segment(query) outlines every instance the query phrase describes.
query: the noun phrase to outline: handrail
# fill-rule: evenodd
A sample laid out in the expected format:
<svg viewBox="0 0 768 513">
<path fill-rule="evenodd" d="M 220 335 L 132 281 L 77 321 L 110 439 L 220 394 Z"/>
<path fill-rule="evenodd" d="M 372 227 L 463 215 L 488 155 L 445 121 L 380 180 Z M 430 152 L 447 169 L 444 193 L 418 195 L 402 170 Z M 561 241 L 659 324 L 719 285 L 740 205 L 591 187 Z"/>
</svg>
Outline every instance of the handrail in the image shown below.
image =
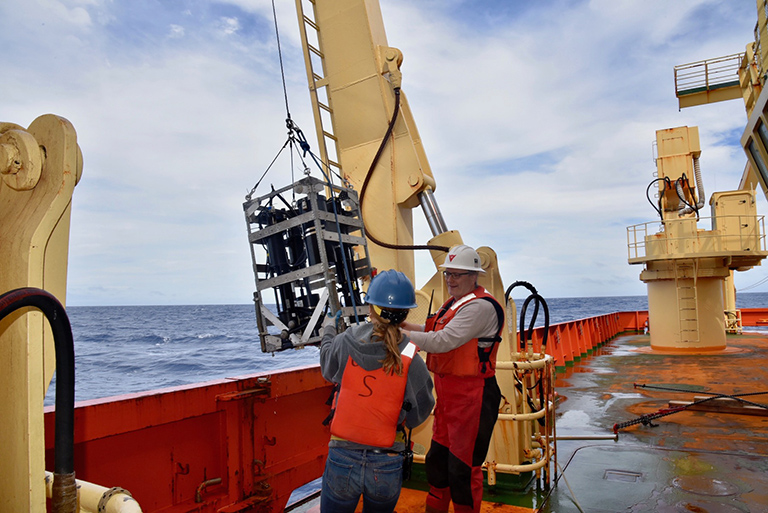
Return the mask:
<svg viewBox="0 0 768 513">
<path fill-rule="evenodd" d="M 715 228 L 709 231 L 703 230 L 697 230 L 692 236 L 670 236 L 665 239 L 649 240 L 649 235 L 652 231 L 649 227 L 658 225 L 658 232 L 664 234 L 666 226 L 672 226 L 676 223 L 690 222 L 692 219 L 681 219 L 647 222 L 627 227 L 627 244 L 629 260 L 644 258 L 648 256 L 648 245 L 653 243 L 653 255 L 658 257 L 677 255 L 681 255 L 680 248 L 671 248 L 662 242 L 673 241 L 696 241 L 696 246 L 700 252 L 720 252 L 731 253 L 735 251 L 746 252 L 766 251 L 766 239 L 764 223 L 764 216 L 744 215 L 729 215 L 731 216 L 703 217 L 699 220 L 711 220 L 713 228 L 727 220 L 735 220 L 739 227 L 739 234 L 727 234 Z"/>
<path fill-rule="evenodd" d="M 739 85 L 739 77 L 738 73 L 745 54 L 745 51 L 741 53 L 674 66 L 675 85 L 676 97 L 719 88 Z"/>
</svg>

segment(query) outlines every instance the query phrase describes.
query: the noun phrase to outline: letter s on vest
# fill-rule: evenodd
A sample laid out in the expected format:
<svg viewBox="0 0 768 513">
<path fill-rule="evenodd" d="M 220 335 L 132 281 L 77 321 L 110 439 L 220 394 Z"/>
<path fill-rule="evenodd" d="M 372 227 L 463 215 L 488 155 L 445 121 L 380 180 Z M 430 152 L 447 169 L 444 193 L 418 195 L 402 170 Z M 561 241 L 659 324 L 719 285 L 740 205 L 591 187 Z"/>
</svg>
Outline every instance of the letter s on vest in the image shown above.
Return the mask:
<svg viewBox="0 0 768 513">
<path fill-rule="evenodd" d="M 410 342 L 401 354 L 403 366 L 402 376 L 387 373 L 381 368 L 368 372 L 358 365 L 349 357 L 336 398 L 335 412 L 331 424 L 331 435 L 360 444 L 384 448 L 390 447 L 394 444 L 398 419 L 402 408 L 409 367 L 417 347 Z"/>
</svg>

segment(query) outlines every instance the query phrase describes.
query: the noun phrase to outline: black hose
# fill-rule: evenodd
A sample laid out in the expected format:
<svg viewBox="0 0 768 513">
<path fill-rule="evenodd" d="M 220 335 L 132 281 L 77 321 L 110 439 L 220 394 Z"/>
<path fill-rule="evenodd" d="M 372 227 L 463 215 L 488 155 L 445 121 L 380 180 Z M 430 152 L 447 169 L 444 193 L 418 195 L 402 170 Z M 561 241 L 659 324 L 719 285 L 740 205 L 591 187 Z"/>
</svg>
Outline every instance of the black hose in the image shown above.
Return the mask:
<svg viewBox="0 0 768 513">
<path fill-rule="evenodd" d="M 509 302 L 509 297 L 512 290 L 518 286 L 522 286 L 528 289 L 531 293 L 524 303 L 520 315 L 520 350 L 524 351 L 525 347 L 526 337 L 526 330 L 528 335 L 527 339 L 530 340 L 532 336 L 532 332 L 537 318 L 540 304 L 543 306 L 545 315 L 545 322 L 543 339 L 542 344 L 542 351 L 543 353 L 548 339 L 549 321 L 549 314 L 546 302 L 533 285 L 525 281 L 516 281 L 509 286 L 505 293 L 505 301 Z M 525 329 L 524 321 L 528 306 L 532 300 L 535 300 L 534 309 L 528 330 Z"/>
<path fill-rule="evenodd" d="M 394 88 L 395 104 L 392 116 L 386 132 L 372 161 L 362 186 L 360 194 L 360 211 L 362 216 L 363 202 L 369 181 L 385 147 L 391 136 L 400 108 L 400 99 L 401 93 L 400 88 Z M 379 246 L 390 249 L 401 250 L 439 250 L 447 252 L 451 249 L 449 247 L 436 245 L 400 245 L 383 242 L 376 238 L 366 226 L 366 236 L 373 242 Z"/>
<path fill-rule="evenodd" d="M 677 186 L 679 183 L 683 183 L 685 187 L 691 190 L 689 181 L 684 173 L 683 173 L 681 177 L 676 180 L 675 185 L 675 191 L 679 199 L 692 210 L 696 215 L 698 221 L 699 217 L 699 210 L 695 204 L 689 203 L 681 193 Z"/>
<path fill-rule="evenodd" d="M 527 331 L 527 339 L 531 340 L 533 329 L 538 315 L 539 303 L 543 307 L 545 316 L 544 333 L 542 341 L 541 352 L 545 352 L 548 339 L 550 321 L 548 307 L 545 300 L 538 293 L 533 285 L 525 281 L 516 281 L 508 287 L 505 293 L 505 301 L 508 302 L 511 291 L 518 286 L 522 286 L 528 289 L 531 293 L 524 303 L 520 315 L 520 351 L 524 352 L 526 343 L 525 317 L 529 303 L 535 300 L 534 308 L 529 327 Z M 543 384 L 541 378 L 533 385 L 532 389 L 538 388 L 539 398 L 544 398 Z M 530 396 L 528 396 L 528 403 L 532 410 L 537 410 Z M 516 377 L 518 382 L 517 386 L 522 392 L 523 382 Z M 544 419 L 537 419 L 541 427 L 545 424 Z"/>
<path fill-rule="evenodd" d="M 659 181 L 664 181 L 665 185 L 664 190 L 666 190 L 667 183 L 669 182 L 669 179 L 665 177 L 666 178 L 658 178 L 651 181 L 648 186 L 646 190 L 646 197 L 649 202 L 654 209 L 663 221 L 663 216 L 661 210 L 661 199 L 663 195 L 663 190 L 660 194 L 659 199 L 659 205 L 658 207 L 651 201 L 649 192 L 652 185 Z"/>
<path fill-rule="evenodd" d="M 528 289 L 531 293 L 536 294 L 537 292 L 536 288 L 528 282 L 524 281 L 516 281 L 510 285 L 507 289 L 505 293 L 505 300 L 507 301 L 509 300 L 509 296 L 512 290 L 518 286 L 522 286 Z"/>
<path fill-rule="evenodd" d="M 55 474 L 74 474 L 74 408 L 75 386 L 75 367 L 73 338 L 70 323 L 63 306 L 52 294 L 38 288 L 21 288 L 6 293 L 0 296 L 0 320 L 18 309 L 30 306 L 39 309 L 49 321 L 54 338 L 56 365 L 56 375 L 54 471 Z"/>
<path fill-rule="evenodd" d="M 536 293 L 529 296 L 525 301 L 521 310 L 520 317 L 520 347 L 522 352 L 525 348 L 526 332 L 524 323 L 528 306 L 531 301 L 535 301 L 535 307 L 527 332 L 527 340 L 530 341 L 532 337 L 533 330 L 537 316 L 539 303 L 542 305 L 545 316 L 544 332 L 542 342 L 542 353 L 545 352 L 549 331 L 549 313 L 547 304 L 543 297 Z"/>
</svg>

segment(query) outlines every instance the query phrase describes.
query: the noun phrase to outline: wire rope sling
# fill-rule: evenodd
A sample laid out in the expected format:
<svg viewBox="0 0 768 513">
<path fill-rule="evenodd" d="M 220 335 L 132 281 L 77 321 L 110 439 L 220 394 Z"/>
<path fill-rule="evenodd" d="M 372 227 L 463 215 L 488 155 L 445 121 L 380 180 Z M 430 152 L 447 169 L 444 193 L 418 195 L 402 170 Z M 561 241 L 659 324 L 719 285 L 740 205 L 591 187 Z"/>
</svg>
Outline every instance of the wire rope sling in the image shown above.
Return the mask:
<svg viewBox="0 0 768 513">
<path fill-rule="evenodd" d="M 363 305 L 361 281 L 372 274 L 358 195 L 337 173 L 341 186 L 333 183 L 331 170 L 312 151 L 302 131 L 290 117 L 276 16 L 275 25 L 285 100 L 287 140 L 247 196 L 243 206 L 256 285 L 254 296 L 256 315 L 262 351 L 271 352 L 320 343 L 320 319 L 326 310 L 337 314 L 347 324 L 361 322 L 367 314 L 367 306 Z M 287 147 L 290 155 L 292 183 L 277 190 L 273 185 L 268 193 L 259 196 L 255 195 L 262 181 Z M 294 168 L 299 162 L 304 176 L 297 181 L 294 177 Z M 311 167 L 318 170 L 323 179 L 311 176 Z"/>
</svg>

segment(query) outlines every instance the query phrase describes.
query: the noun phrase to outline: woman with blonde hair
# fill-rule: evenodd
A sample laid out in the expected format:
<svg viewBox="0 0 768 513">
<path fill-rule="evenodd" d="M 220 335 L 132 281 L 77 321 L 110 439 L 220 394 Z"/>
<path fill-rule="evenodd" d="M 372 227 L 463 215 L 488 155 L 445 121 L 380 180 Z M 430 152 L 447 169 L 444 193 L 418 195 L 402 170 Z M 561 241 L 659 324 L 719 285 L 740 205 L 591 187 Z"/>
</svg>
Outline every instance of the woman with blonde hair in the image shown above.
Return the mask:
<svg viewBox="0 0 768 513">
<path fill-rule="evenodd" d="M 335 322 L 325 322 L 320 350 L 320 364 L 323 377 L 338 385 L 332 408 L 331 437 L 321 493 L 321 512 L 331 513 L 353 512 L 362 496 L 364 513 L 390 513 L 394 511 L 402 485 L 404 460 L 409 449 L 404 428 L 415 428 L 427 419 L 434 405 L 431 379 L 418 350 L 402 332 L 400 326 L 416 303 L 413 285 L 403 273 L 388 269 L 376 275 L 371 282 L 365 300 L 370 307 L 370 322 L 353 326 L 337 336 Z"/>
</svg>

